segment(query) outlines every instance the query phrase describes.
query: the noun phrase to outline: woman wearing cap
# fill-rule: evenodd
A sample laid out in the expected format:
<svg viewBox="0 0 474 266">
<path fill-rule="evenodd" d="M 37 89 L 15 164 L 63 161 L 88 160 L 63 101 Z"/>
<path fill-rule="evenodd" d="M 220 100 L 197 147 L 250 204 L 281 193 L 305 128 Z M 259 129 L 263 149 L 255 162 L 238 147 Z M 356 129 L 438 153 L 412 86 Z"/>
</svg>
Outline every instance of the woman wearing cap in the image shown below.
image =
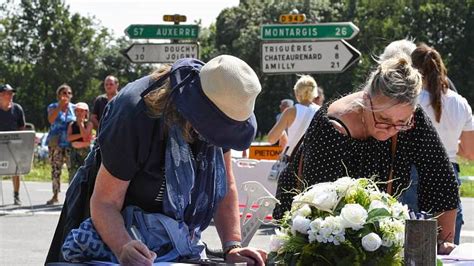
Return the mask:
<svg viewBox="0 0 474 266">
<path fill-rule="evenodd" d="M 66 163 L 69 175 L 69 179 L 71 179 L 74 173 L 72 171 L 70 161 L 71 144 L 67 138 L 67 129 L 69 123 L 75 121 L 74 104 L 71 103 L 72 93 L 71 87 L 66 84 L 63 84 L 56 89 L 57 102 L 50 104 L 47 109 L 48 115 L 48 120 L 51 125 L 47 138 L 48 148 L 48 154 L 51 164 L 51 169 L 53 192 L 53 197 L 47 201 L 47 205 L 55 204 L 59 202 L 58 195 L 60 191 L 60 178 L 63 164 Z"/>
<path fill-rule="evenodd" d="M 72 148 L 70 156 L 71 173 L 75 174 L 78 168 L 81 166 L 90 150 L 90 146 L 92 138 L 92 132 L 93 124 L 88 119 L 89 113 L 89 109 L 87 104 L 83 102 L 78 102 L 75 106 L 75 111 L 76 121 L 69 123 L 67 131 L 67 139 L 71 144 Z M 70 183 L 73 177 L 74 176 L 70 176 L 69 183 Z"/>
<path fill-rule="evenodd" d="M 201 233 L 213 219 L 221 240 L 227 261 L 263 265 L 267 254 L 262 250 L 240 247 L 241 236 L 236 186 L 232 171 L 229 149 L 245 150 L 251 143 L 256 133 L 256 121 L 253 110 L 256 97 L 261 90 L 261 86 L 255 73 L 246 63 L 235 57 L 224 55 L 215 58 L 206 64 L 194 59 L 181 59 L 170 67 L 164 67 L 151 75 L 128 84 L 108 105 L 105 111 L 98 140 L 102 162 L 98 173 L 90 203 L 92 223 L 103 241 L 111 250 L 114 256 L 110 259 L 126 265 L 150 265 L 155 261 L 177 261 L 187 258 L 200 258 L 204 247 L 200 239 Z M 160 227 L 175 226 L 180 232 L 161 231 L 160 241 L 173 240 L 173 245 L 157 245 L 153 248 L 146 245 L 148 235 L 136 233 L 134 228 L 126 228 L 127 220 L 123 218 L 121 211 L 135 205 L 144 212 L 156 214 L 158 221 L 151 226 Z"/>
<path fill-rule="evenodd" d="M 411 67 L 409 57 L 395 57 L 382 62 L 371 75 L 362 91 L 350 94 L 326 105 L 319 109 L 306 133 L 303 144 L 296 153 L 295 158 L 281 175 L 277 195 L 282 205 L 275 209 L 274 216 L 281 216 L 285 210 L 289 210 L 294 194 L 286 193 L 297 187 L 303 188 L 302 182 L 308 185 L 335 180 L 344 176 L 359 178 L 376 176 L 376 181 L 392 181 L 379 183 L 379 188 L 393 195 L 398 195 L 409 185 L 411 165 L 415 165 L 419 171 L 420 179 L 418 194 L 421 210 L 438 215 L 438 225 L 442 228 L 437 238 L 442 242 L 438 249 L 438 253 L 448 253 L 453 249 L 454 223 L 459 197 L 457 185 L 452 166 L 444 148 L 429 118 L 417 104 L 417 97 L 421 90 L 422 78 L 418 71 Z M 299 176 L 298 180 L 294 178 L 295 174 Z"/>
</svg>

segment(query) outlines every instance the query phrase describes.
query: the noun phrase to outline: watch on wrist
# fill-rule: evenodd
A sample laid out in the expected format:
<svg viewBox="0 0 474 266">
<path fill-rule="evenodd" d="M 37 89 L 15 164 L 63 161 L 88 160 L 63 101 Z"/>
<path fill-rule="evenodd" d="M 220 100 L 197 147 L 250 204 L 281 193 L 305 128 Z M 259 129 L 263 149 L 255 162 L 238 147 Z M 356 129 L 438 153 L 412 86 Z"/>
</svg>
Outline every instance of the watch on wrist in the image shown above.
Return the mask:
<svg viewBox="0 0 474 266">
<path fill-rule="evenodd" d="M 230 251 L 236 248 L 241 248 L 243 247 L 239 244 L 236 244 L 228 246 L 223 249 L 224 260 L 225 260 L 227 256 Z"/>
</svg>

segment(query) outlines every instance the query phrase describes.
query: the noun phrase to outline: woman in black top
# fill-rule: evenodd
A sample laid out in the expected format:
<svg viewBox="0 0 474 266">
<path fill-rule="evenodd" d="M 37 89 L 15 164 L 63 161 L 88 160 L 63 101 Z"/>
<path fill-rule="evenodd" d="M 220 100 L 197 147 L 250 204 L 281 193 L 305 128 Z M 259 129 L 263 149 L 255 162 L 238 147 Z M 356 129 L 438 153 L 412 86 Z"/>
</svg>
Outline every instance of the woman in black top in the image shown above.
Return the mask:
<svg viewBox="0 0 474 266">
<path fill-rule="evenodd" d="M 410 175 L 410 167 L 413 163 L 419 170 L 420 178 L 419 199 L 420 209 L 435 214 L 443 214 L 437 219 L 442 230 L 437 238 L 448 242 L 440 246 L 439 253 L 449 253 L 453 247 L 454 223 L 459 196 L 453 170 L 443 146 L 429 119 L 420 107 L 416 105 L 416 99 L 421 90 L 422 79 L 419 73 L 411 67 L 408 58 L 394 58 L 383 62 L 371 75 L 363 90 L 346 96 L 322 107 L 314 117 L 307 132 L 303 143 L 295 155 L 295 159 L 281 175 L 277 195 L 282 204 L 275 209 L 274 216 L 278 218 L 291 207 L 294 188 L 300 188 L 322 182 L 332 181 L 347 175 L 356 178 L 375 177 L 377 181 L 394 180 L 386 184 L 380 183 L 381 189 L 397 196 L 409 185 Z M 300 179 L 294 179 L 295 175 L 299 175 Z"/>
<path fill-rule="evenodd" d="M 76 121 L 70 122 L 68 126 L 67 133 L 67 138 L 71 143 L 72 147 L 70 158 L 71 172 L 74 175 L 70 177 L 69 181 L 70 183 L 77 170 L 83 163 L 90 150 L 90 146 L 92 139 L 92 132 L 93 124 L 88 119 L 89 113 L 88 115 L 89 109 L 87 104 L 83 102 L 80 102 L 75 105 L 75 109 Z"/>
</svg>

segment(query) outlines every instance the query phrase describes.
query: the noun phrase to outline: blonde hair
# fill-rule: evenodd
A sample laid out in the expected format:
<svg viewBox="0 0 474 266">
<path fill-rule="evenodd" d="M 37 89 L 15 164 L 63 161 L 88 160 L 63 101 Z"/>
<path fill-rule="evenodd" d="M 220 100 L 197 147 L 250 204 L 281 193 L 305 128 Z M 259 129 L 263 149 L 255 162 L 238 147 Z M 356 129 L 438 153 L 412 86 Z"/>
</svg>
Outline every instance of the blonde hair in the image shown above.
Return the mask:
<svg viewBox="0 0 474 266">
<path fill-rule="evenodd" d="M 422 85 L 422 77 L 418 70 L 411 66 L 411 60 L 405 55 L 400 54 L 381 62 L 375 71 L 372 72 L 363 90 L 370 96 L 374 97 L 381 94 L 388 97 L 393 100 L 398 104 L 405 103 L 415 107 L 417 102 L 417 98 L 421 91 Z"/>
<path fill-rule="evenodd" d="M 293 89 L 295 93 L 295 96 L 298 102 L 308 101 L 312 101 L 314 98 L 318 96 L 317 85 L 316 80 L 315 82 L 314 78 L 308 75 L 302 75 L 296 83 Z"/>
<path fill-rule="evenodd" d="M 177 111 L 173 103 L 171 102 L 170 97 L 172 90 L 170 80 L 171 79 L 167 78 L 162 85 L 158 88 L 150 92 L 144 96 L 144 101 L 147 108 L 147 113 L 150 117 L 154 118 L 158 118 L 162 117 L 165 119 L 164 121 L 167 126 L 176 125 L 181 127 L 184 139 L 189 142 L 193 141 L 191 124 Z M 158 80 L 165 75 L 171 70 L 171 65 L 163 65 L 151 74 L 151 79 L 155 81 Z"/>
</svg>

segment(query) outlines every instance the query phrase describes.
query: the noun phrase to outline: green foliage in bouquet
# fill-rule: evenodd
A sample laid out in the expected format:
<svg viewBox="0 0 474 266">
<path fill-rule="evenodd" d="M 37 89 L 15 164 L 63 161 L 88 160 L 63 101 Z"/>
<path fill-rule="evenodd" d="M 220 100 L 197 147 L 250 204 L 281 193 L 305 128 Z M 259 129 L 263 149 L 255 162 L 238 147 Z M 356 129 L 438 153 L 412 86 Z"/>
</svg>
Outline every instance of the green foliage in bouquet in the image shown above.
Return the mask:
<svg viewBox="0 0 474 266">
<path fill-rule="evenodd" d="M 279 223 L 280 227 L 272 237 L 270 247 L 269 262 L 279 265 L 401 265 L 404 234 L 404 222 L 408 217 L 408 208 L 386 193 L 380 191 L 374 181 L 370 179 L 355 179 L 344 177 L 332 182 L 322 183 L 311 186 L 295 197 L 290 211 L 286 213 Z"/>
</svg>

